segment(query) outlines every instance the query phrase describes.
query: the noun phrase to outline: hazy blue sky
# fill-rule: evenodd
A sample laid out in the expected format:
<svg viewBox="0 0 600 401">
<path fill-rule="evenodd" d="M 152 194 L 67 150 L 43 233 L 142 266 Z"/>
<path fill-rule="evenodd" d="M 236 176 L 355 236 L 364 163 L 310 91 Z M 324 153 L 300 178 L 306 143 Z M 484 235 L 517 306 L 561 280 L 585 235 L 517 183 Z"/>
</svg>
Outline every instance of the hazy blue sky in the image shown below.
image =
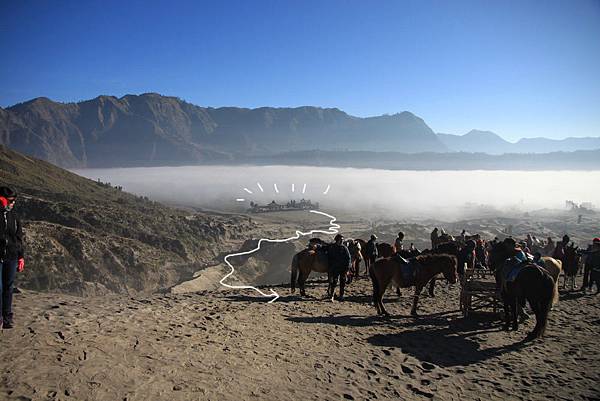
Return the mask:
<svg viewBox="0 0 600 401">
<path fill-rule="evenodd" d="M 93 98 L 102 93 L 119 96 L 129 93 L 157 92 L 178 97 L 202 106 L 292 106 L 309 105 L 336 107 L 359 117 L 408 110 L 423 118 L 436 132 L 465 133 L 473 128 L 491 130 L 510 140 L 526 137 L 600 136 L 600 0 L 520 1 L 281 1 L 63 1 L 0 0 L 0 106 L 5 107 L 40 95 L 64 102 Z"/>
</svg>

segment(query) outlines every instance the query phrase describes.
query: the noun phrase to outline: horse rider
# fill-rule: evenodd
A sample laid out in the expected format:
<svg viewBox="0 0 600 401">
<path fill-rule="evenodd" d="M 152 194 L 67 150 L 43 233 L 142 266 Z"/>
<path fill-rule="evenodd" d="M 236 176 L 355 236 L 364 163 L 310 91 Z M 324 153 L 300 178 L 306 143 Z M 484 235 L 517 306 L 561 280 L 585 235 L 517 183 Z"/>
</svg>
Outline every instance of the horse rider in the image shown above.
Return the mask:
<svg viewBox="0 0 600 401">
<path fill-rule="evenodd" d="M 328 271 L 329 285 L 328 294 L 333 302 L 338 277 L 340 281 L 340 291 L 338 299 L 339 301 L 343 301 L 345 282 L 345 278 L 351 264 L 351 258 L 349 250 L 343 242 L 344 237 L 340 234 L 337 234 L 334 239 L 334 244 L 330 245 L 328 249 L 328 259 L 329 273 Z"/>
<path fill-rule="evenodd" d="M 561 241 L 557 243 L 552 256 L 554 258 L 560 260 L 564 263 L 565 257 L 565 249 L 570 241 L 570 237 L 566 234 L 562 237 L 562 241 Z"/>
<path fill-rule="evenodd" d="M 396 254 L 397 253 L 403 250 L 403 244 L 404 234 L 403 232 L 399 232 L 394 244 L 395 250 Z"/>
<path fill-rule="evenodd" d="M 464 266 L 466 262 L 468 269 L 473 269 L 475 264 L 474 256 L 476 245 L 474 240 L 470 240 L 464 245 L 466 246 L 459 251 L 458 260 L 458 264 L 457 273 L 461 276 L 465 273 Z"/>
<path fill-rule="evenodd" d="M 377 238 L 376 235 L 372 234 L 369 241 L 367 242 L 366 246 L 367 266 L 367 272 L 375 262 L 375 261 L 378 256 L 377 244 L 376 242 Z"/>
<path fill-rule="evenodd" d="M 431 237 L 432 250 L 436 248 L 437 247 L 438 237 L 439 239 L 438 229 L 436 226 L 432 232 L 431 231 L 430 239 Z"/>
<path fill-rule="evenodd" d="M 600 293 L 600 236 L 593 239 L 591 247 L 587 250 L 583 252 L 585 256 L 584 275 L 582 288 L 585 293 L 587 289 L 591 291 L 594 281 L 597 288 L 596 294 Z"/>
</svg>

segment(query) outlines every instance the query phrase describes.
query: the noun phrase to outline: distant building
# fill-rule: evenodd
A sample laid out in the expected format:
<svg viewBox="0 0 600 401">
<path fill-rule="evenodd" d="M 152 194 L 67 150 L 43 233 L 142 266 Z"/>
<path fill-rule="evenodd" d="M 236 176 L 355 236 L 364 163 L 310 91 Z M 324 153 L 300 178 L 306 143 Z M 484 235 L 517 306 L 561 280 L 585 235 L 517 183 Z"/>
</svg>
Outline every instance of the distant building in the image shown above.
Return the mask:
<svg viewBox="0 0 600 401">
<path fill-rule="evenodd" d="M 288 201 L 285 205 L 283 204 L 279 204 L 273 200 L 267 205 L 260 205 L 254 202 L 250 202 L 250 207 L 247 212 L 254 213 L 260 213 L 282 211 L 307 210 L 319 210 L 319 202 L 313 204 L 310 200 L 301 199 L 300 201 L 292 200 Z"/>
</svg>

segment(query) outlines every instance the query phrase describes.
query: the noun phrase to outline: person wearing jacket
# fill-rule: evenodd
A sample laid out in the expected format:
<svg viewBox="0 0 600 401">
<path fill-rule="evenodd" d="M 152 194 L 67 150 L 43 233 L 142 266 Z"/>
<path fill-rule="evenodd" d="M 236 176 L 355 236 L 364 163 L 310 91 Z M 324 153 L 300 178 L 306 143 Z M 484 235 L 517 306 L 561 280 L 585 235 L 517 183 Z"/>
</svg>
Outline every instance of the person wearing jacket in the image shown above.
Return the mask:
<svg viewBox="0 0 600 401">
<path fill-rule="evenodd" d="M 340 233 L 335 236 L 335 243 L 328 246 L 327 252 L 328 256 L 328 274 L 329 282 L 328 295 L 332 301 L 334 300 L 335 286 L 336 288 L 338 277 L 340 281 L 340 291 L 338 299 L 339 301 L 343 301 L 346 275 L 351 265 L 351 256 L 347 247 L 343 243 L 343 237 Z"/>
<path fill-rule="evenodd" d="M 3 329 L 9 329 L 13 327 L 13 318 L 12 303 L 14 284 L 16 273 L 24 271 L 24 254 L 22 226 L 13 209 L 18 196 L 15 191 L 8 187 L 2 186 L 0 189 L 0 209 L 2 213 L 0 220 L 0 262 L 1 266 L 0 283 L 0 308 L 2 312 L 2 318 L 0 325 Z"/>
<path fill-rule="evenodd" d="M 366 259 L 367 273 L 371 267 L 372 266 L 373 266 L 378 256 L 377 244 L 376 242 L 377 238 L 375 235 L 371 235 L 370 239 L 367 243 L 366 246 Z"/>
<path fill-rule="evenodd" d="M 596 284 L 596 294 L 600 294 L 600 236 L 593 239 L 591 247 L 583 253 L 585 257 L 584 272 L 584 276 L 582 288 L 585 293 L 587 290 L 591 291 L 594 283 Z"/>
</svg>

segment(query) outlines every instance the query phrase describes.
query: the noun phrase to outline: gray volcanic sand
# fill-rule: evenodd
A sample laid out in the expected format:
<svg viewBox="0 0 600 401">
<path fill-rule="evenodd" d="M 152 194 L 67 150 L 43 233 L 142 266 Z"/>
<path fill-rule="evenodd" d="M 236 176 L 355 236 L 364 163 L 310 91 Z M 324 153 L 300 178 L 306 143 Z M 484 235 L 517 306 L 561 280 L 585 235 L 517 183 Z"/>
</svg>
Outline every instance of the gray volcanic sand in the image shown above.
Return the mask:
<svg viewBox="0 0 600 401">
<path fill-rule="evenodd" d="M 315 298 L 301 299 L 286 287 L 274 286 L 282 298 L 270 305 L 255 292 L 220 289 L 218 282 L 228 270 L 221 255 L 197 273 L 194 279 L 173 288 L 171 294 L 79 298 L 60 294 L 26 292 L 15 295 L 16 328 L 0 332 L 0 357 L 3 362 L 0 379 L 0 400 L 239 400 L 254 399 L 291 400 L 438 399 L 442 400 L 537 399 L 600 399 L 600 351 L 600 296 L 563 292 L 560 303 L 551 311 L 546 338 L 526 344 L 521 341 L 533 327 L 533 319 L 523 324 L 518 332 L 505 332 L 491 312 L 475 313 L 464 319 L 458 310 L 459 285 L 438 284 L 435 298 L 421 297 L 419 318 L 408 317 L 413 292 L 404 290 L 400 299 L 389 290 L 384 300 L 394 318 L 378 319 L 370 303 L 371 282 L 363 277 L 349 286 L 345 303 L 331 302 L 321 299 L 326 289 L 323 282 L 313 282 L 307 292 Z M 405 243 L 413 242 L 421 249 L 428 245 L 431 227 L 442 226 L 455 235 L 464 227 L 471 232 L 481 232 L 487 238 L 502 235 L 510 224 L 519 239 L 530 233 L 558 238 L 566 231 L 583 246 L 600 228 L 599 214 L 586 215 L 580 225 L 576 214 L 543 212 L 523 216 L 474 218 L 457 222 L 371 220 L 335 213 L 345 235 L 366 238 L 374 231 L 382 241 L 391 242 L 400 229 L 406 233 Z M 266 248 L 238 265 L 228 284 L 272 283 L 289 281 L 289 263 L 294 252 L 305 245 L 307 237 L 293 243 Z M 293 212 L 251 216 L 260 225 L 246 238 L 287 238 L 297 230 L 328 229 L 327 217 Z M 251 241 L 233 239 L 222 245 L 234 252 L 254 246 Z"/>
<path fill-rule="evenodd" d="M 307 291 L 316 298 L 301 299 L 286 288 L 275 288 L 283 296 L 272 305 L 250 292 L 220 291 L 135 297 L 118 296 L 87 298 L 26 292 L 15 296 L 16 328 L 0 332 L 2 369 L 0 400 L 237 400 L 256 399 L 291 400 L 438 399 L 442 400 L 499 399 L 562 399 L 567 400 L 599 398 L 600 360 L 598 341 L 600 333 L 600 296 L 566 293 L 551 314 L 546 338 L 529 343 L 521 342 L 534 323 L 527 321 L 518 332 L 504 332 L 490 313 L 477 313 L 464 320 L 458 310 L 458 285 L 438 284 L 435 298 L 421 297 L 419 318 L 408 317 L 412 292 L 407 291 L 399 298 L 389 290 L 384 301 L 393 317 L 388 320 L 377 318 L 373 307 L 369 305 L 371 283 L 363 278 L 349 285 L 345 303 L 322 300 L 325 283 L 314 283 Z"/>
</svg>

